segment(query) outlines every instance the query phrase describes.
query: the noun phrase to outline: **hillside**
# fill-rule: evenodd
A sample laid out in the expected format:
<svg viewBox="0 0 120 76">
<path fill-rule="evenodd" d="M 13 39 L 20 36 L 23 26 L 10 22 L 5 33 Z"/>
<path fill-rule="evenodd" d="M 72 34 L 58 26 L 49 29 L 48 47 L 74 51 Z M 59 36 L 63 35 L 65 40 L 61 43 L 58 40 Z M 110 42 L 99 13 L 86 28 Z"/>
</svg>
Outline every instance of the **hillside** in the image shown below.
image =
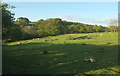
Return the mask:
<svg viewBox="0 0 120 76">
<path fill-rule="evenodd" d="M 91 33 L 85 34 L 89 37 L 91 37 L 91 39 L 84 39 L 70 40 L 66 40 L 70 37 L 77 37 L 85 35 L 83 33 L 79 34 L 69 34 L 56 36 L 52 36 L 41 38 L 37 38 L 28 40 L 24 40 L 17 42 L 8 43 L 4 45 L 3 46 L 3 74 L 20 74 L 18 73 L 27 74 L 117 74 L 119 73 L 117 64 L 118 62 L 118 34 L 117 32 L 113 33 L 107 32 L 103 32 L 105 33 Z M 91 57 L 95 58 L 96 62 L 95 63 L 83 61 L 85 60 L 82 59 L 89 58 Z"/>
</svg>

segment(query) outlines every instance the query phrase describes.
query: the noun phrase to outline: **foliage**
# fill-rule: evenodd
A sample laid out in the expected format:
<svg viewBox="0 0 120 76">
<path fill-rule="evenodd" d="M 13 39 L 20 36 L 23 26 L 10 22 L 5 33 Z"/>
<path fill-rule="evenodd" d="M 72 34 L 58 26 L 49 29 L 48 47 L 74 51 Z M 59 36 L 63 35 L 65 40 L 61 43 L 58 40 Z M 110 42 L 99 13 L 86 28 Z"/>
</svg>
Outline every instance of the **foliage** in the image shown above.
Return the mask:
<svg viewBox="0 0 120 76">
<path fill-rule="evenodd" d="M 118 31 L 118 27 L 116 26 L 109 26 L 109 30 L 112 32 L 114 32 Z"/>
<path fill-rule="evenodd" d="M 13 18 L 14 14 L 12 13 L 10 13 L 12 12 L 7 9 L 9 9 L 16 8 L 13 6 L 9 6 L 9 5 L 5 3 L 4 2 L 0 8 L 1 10 L 2 8 L 2 33 L 3 37 L 2 35 L 3 39 L 8 39 L 8 35 L 10 34 L 8 34 L 10 31 L 10 27 L 14 25 L 13 23 L 14 21 L 14 16 Z"/>
<path fill-rule="evenodd" d="M 109 30 L 112 32 L 117 32 L 118 30 L 118 20 L 116 19 L 112 19 L 109 23 Z"/>
<path fill-rule="evenodd" d="M 31 38 L 38 37 L 38 33 L 36 29 L 34 28 L 36 27 L 30 26 L 21 26 L 21 30 L 23 34 L 22 39 L 26 39 Z"/>
<path fill-rule="evenodd" d="M 84 33 L 99 32 L 104 32 L 105 30 L 103 29 L 106 29 L 102 26 L 100 26 L 94 25 L 96 26 L 85 24 L 84 24 L 76 22 L 72 22 L 64 21 L 59 18 L 55 18 L 53 19 L 52 18 L 45 20 L 41 19 L 37 21 L 36 26 L 38 26 L 38 32 L 40 37 L 52 35 L 66 34 L 71 33 Z"/>
<path fill-rule="evenodd" d="M 88 25 L 85 27 L 86 31 L 84 32 L 89 33 L 95 32 L 94 31 L 94 30 L 92 26 Z"/>
<path fill-rule="evenodd" d="M 29 20 L 28 18 L 23 17 L 19 17 L 19 19 L 18 17 L 15 23 L 15 24 L 19 25 L 28 26 L 30 21 Z"/>
<path fill-rule="evenodd" d="M 38 32 L 40 37 L 45 36 L 53 35 L 57 35 L 61 33 L 60 32 L 61 28 L 60 29 L 61 25 L 60 23 L 61 19 L 55 18 L 57 19 L 53 19 L 43 20 L 45 21 L 41 20 L 43 21 L 39 20 L 38 23 Z"/>
<path fill-rule="evenodd" d="M 83 27 L 85 26 L 80 26 L 79 32 L 82 33 L 83 33 L 87 30 Z"/>
<path fill-rule="evenodd" d="M 110 30 L 108 27 L 106 28 L 105 29 L 106 32 L 110 32 Z"/>
<path fill-rule="evenodd" d="M 12 42 L 13 41 L 21 40 L 23 38 L 21 38 L 23 33 L 22 32 L 20 27 L 16 25 L 15 25 L 11 27 L 10 26 L 9 38 Z"/>
<path fill-rule="evenodd" d="M 104 27 L 102 26 L 98 26 L 96 25 L 93 27 L 96 32 L 103 32 L 104 31 Z"/>
</svg>

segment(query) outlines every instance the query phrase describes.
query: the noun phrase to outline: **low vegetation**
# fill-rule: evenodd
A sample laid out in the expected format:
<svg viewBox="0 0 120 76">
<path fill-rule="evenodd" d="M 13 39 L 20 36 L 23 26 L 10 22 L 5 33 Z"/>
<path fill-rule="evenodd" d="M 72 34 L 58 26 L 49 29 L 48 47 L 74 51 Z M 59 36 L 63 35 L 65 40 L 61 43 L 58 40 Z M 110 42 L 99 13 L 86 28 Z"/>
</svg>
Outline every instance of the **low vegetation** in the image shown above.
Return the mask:
<svg viewBox="0 0 120 76">
<path fill-rule="evenodd" d="M 90 37 L 92 38 L 90 39 L 83 39 L 69 40 L 65 40 L 70 37 L 68 36 L 75 37 L 84 36 L 84 33 L 78 34 L 69 34 L 56 36 L 52 36 L 41 38 L 38 40 L 37 38 L 28 40 L 24 40 L 16 42 L 7 43 L 3 45 L 3 74 L 20 74 L 18 73 L 27 74 L 75 74 L 76 76 L 80 74 L 119 74 L 120 72 L 118 69 L 119 68 L 118 63 L 118 34 L 117 32 L 113 33 L 103 32 L 105 33 L 95 33 L 89 34 L 91 33 L 85 34 Z M 88 58 L 94 58 L 96 61 L 92 63 L 93 62 L 88 62 L 83 60 Z M 20 43 L 22 44 L 18 44 L 18 42 Z"/>
</svg>

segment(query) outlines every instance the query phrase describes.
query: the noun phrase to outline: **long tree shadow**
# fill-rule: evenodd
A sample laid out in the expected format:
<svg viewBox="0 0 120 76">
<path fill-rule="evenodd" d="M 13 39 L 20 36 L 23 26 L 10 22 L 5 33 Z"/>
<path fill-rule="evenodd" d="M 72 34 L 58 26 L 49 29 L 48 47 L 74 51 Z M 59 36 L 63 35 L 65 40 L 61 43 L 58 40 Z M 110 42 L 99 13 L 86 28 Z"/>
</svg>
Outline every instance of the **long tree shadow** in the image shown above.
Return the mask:
<svg viewBox="0 0 120 76">
<path fill-rule="evenodd" d="M 73 74 L 84 73 L 88 71 L 100 69 L 110 67 L 116 66 L 118 62 L 117 57 L 118 59 L 117 53 L 118 55 L 118 50 L 117 45 L 110 45 L 108 44 L 104 45 L 100 45 L 82 44 L 56 44 L 38 43 L 31 43 L 27 44 L 24 44 L 8 46 L 3 46 L 3 52 L 2 56 L 3 60 L 2 65 L 3 63 L 3 74 Z M 94 57 L 96 60 L 96 62 L 94 63 L 83 61 L 84 58 L 88 58 L 90 57 Z M 43 52 L 46 51 L 46 53 Z"/>
</svg>

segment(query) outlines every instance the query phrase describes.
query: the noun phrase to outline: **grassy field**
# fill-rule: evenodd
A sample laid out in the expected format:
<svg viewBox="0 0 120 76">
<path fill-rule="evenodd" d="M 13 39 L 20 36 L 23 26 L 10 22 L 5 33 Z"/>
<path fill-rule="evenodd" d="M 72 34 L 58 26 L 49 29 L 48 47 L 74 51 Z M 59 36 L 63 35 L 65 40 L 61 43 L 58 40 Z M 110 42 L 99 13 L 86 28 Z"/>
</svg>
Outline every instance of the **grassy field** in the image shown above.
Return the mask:
<svg viewBox="0 0 120 76">
<path fill-rule="evenodd" d="M 37 38 L 35 39 L 19 41 L 22 44 L 18 44 L 18 42 L 16 42 L 8 43 L 3 45 L 3 74 L 77 74 L 75 75 L 82 74 L 119 74 L 118 68 L 120 68 L 118 65 L 118 33 L 110 33 L 106 32 L 104 33 L 91 33 L 86 34 L 87 36 L 93 38 L 91 39 L 87 39 L 69 40 L 65 40 L 68 39 L 70 37 L 77 37 L 85 35 L 83 34 L 70 34 L 55 36 L 51 36 L 38 39 Z M 89 58 L 91 57 L 95 58 L 96 62 L 94 63 L 84 61 L 83 59 L 88 58 Z"/>
</svg>

